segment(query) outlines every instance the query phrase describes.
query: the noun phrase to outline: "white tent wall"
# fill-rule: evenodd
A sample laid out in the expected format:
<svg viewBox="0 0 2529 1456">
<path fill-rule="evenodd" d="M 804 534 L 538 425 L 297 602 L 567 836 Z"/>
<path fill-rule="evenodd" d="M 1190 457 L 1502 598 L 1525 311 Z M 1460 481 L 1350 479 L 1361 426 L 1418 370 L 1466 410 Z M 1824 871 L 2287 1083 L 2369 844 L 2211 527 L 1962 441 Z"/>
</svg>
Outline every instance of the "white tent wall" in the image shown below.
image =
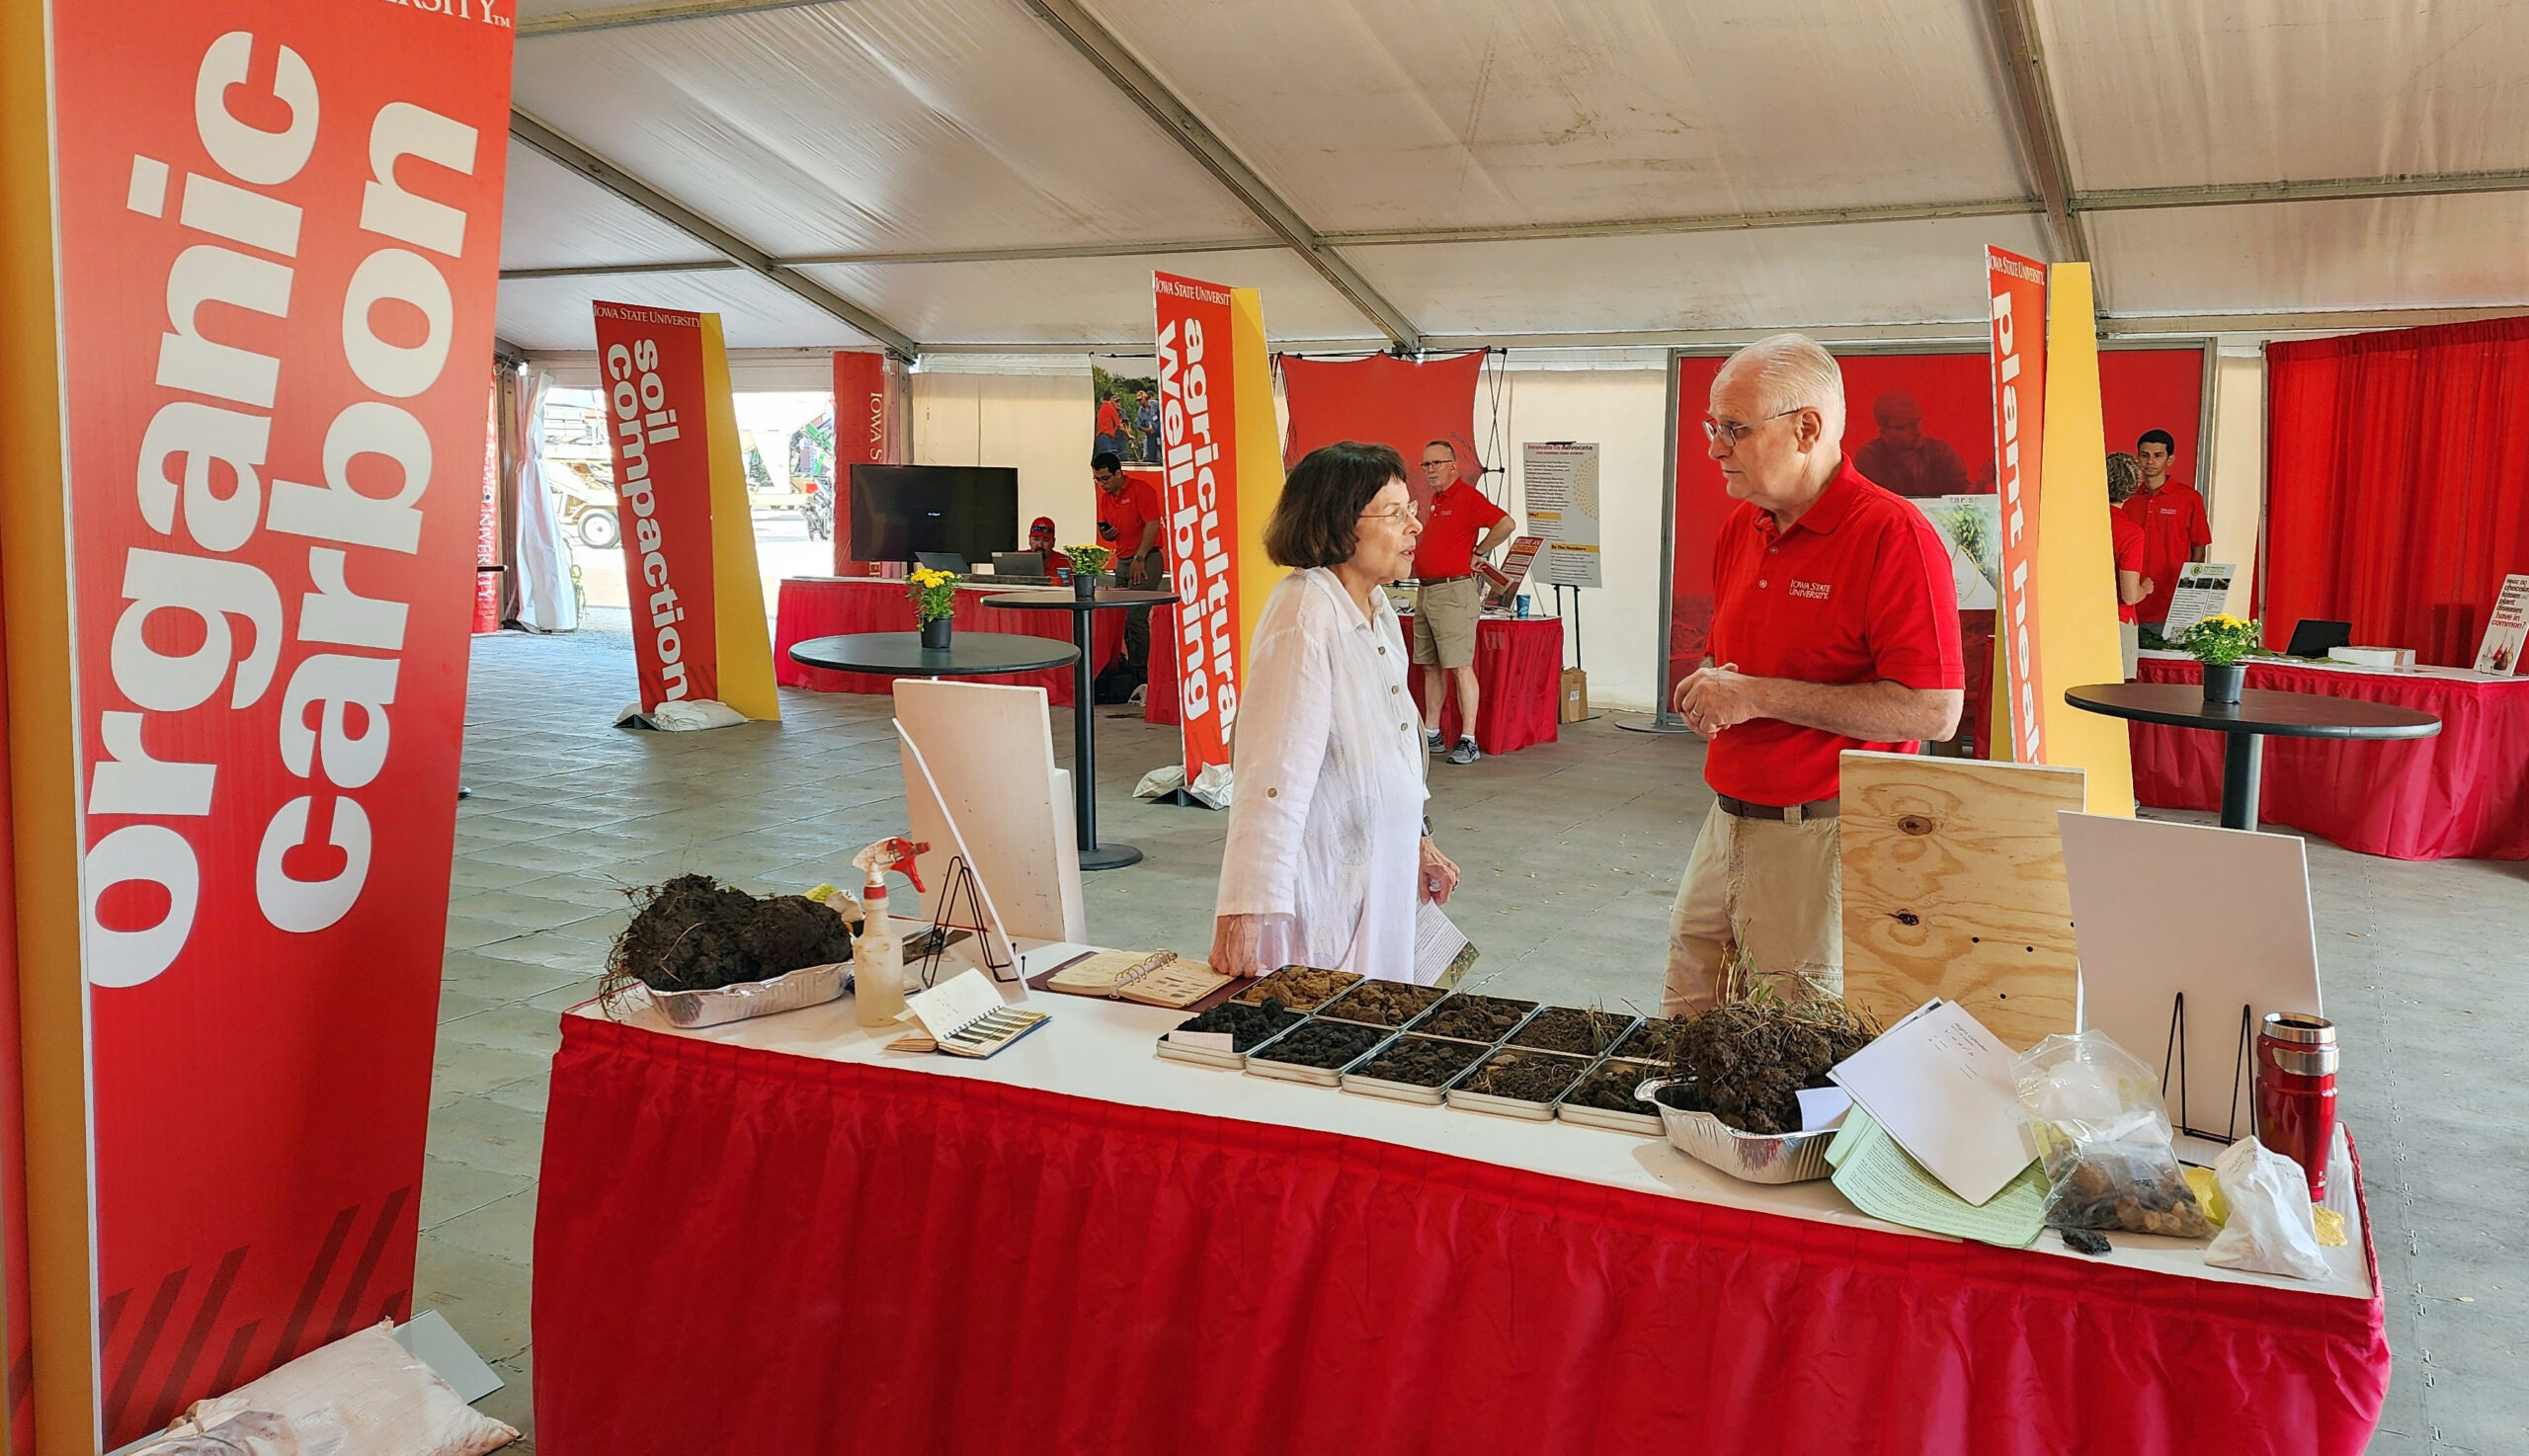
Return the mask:
<svg viewBox="0 0 2529 1456">
<path fill-rule="evenodd" d="M 2262 514 L 2265 495 L 2265 363 L 2259 342 L 2225 340 L 2219 343 L 2214 381 L 2213 439 L 2205 452 L 2207 483 L 2204 487 L 2214 537 L 2208 558 L 2261 573 Z M 2243 614 L 2249 609 L 2251 589 L 2244 573 L 2235 583 L 2228 605 L 2231 610 Z"/>
<path fill-rule="evenodd" d="M 1007 549 L 1020 549 L 1028 522 L 1040 515 L 1053 517 L 1060 544 L 1095 540 L 1095 490 L 1087 471 L 1094 434 L 1091 380 L 1085 360 L 1067 359 L 1060 367 L 1024 373 L 980 372 L 927 366 L 912 372 L 912 461 L 917 464 L 1015 467 L 1019 473 L 1019 536 Z"/>
</svg>

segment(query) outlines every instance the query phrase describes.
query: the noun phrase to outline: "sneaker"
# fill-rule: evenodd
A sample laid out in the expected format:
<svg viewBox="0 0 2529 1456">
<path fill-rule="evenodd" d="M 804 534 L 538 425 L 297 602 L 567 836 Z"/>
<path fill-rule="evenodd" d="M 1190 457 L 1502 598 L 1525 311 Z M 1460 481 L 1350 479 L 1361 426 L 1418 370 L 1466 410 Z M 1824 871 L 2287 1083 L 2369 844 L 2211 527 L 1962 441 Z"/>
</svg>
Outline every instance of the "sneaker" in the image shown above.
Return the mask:
<svg viewBox="0 0 2529 1456">
<path fill-rule="evenodd" d="M 1447 753 L 1446 762 L 1453 765 L 1469 765 L 1475 763 L 1483 756 L 1474 738 L 1470 736 L 1463 736 Z"/>
<path fill-rule="evenodd" d="M 1436 757 L 1447 753 L 1449 747 L 1442 734 L 1436 729 L 1427 729 L 1427 749 L 1429 754 Z"/>
</svg>

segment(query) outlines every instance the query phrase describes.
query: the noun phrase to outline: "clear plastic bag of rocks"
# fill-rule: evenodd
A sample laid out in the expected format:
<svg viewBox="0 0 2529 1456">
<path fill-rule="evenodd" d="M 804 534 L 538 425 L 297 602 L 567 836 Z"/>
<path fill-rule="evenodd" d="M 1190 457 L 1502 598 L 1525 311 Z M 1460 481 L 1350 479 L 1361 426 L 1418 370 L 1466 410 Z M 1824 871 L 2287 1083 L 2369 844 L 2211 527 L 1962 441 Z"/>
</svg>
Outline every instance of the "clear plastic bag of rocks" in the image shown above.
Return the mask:
<svg viewBox="0 0 2529 1456">
<path fill-rule="evenodd" d="M 2172 1146 L 2172 1133 L 2156 1073 L 2099 1031 L 2051 1035 L 2013 1062 L 2017 1095 L 2031 1125 L 2050 1187 L 2045 1206 L 2045 1222 L 2054 1228 L 2128 1232 L 2204 1239 L 2213 1232 L 2184 1177 Z"/>
</svg>

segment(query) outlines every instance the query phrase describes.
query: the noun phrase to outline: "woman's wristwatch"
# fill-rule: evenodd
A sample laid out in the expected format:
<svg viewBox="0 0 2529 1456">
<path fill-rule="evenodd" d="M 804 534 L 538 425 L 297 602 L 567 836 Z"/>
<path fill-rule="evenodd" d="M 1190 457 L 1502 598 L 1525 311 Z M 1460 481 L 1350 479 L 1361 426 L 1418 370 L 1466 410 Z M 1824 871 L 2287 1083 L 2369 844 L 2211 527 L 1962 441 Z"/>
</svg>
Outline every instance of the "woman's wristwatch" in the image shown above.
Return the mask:
<svg viewBox="0 0 2529 1456">
<path fill-rule="evenodd" d="M 1421 831 L 1423 838 L 1428 839 L 1432 836 L 1432 827 L 1428 815 L 1425 814 L 1422 818 Z"/>
</svg>

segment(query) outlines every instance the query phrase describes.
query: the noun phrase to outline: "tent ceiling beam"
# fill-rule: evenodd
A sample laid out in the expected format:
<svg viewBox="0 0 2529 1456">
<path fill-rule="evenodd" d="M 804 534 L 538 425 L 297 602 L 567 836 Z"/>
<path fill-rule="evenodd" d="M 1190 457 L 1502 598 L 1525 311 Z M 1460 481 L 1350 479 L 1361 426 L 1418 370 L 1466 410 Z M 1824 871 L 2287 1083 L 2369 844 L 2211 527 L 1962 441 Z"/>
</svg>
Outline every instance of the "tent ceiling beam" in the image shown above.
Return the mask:
<svg viewBox="0 0 2529 1456">
<path fill-rule="evenodd" d="M 1322 235 L 1329 245 L 1352 247 L 1525 241 L 1750 230 L 2001 215 L 2024 215 L 2042 210 L 2041 203 L 2025 199 L 1996 199 L 1940 203 L 1912 203 L 1753 213 L 1725 213 L 1630 219 L 1614 219 L 1451 228 L 1339 232 Z"/>
<path fill-rule="evenodd" d="M 2322 201 L 2339 201 L 2529 191 L 2529 170 L 2457 173 L 2116 190 L 2080 194 L 2072 201 L 2075 211 L 2106 211 Z"/>
<path fill-rule="evenodd" d="M 763 277 L 909 360 L 920 356 L 920 344 L 867 310 L 810 279 L 782 267 L 768 254 L 729 233 L 523 112 L 512 109 L 510 130 L 515 137 L 563 166 L 581 174 L 749 271 Z"/>
<path fill-rule="evenodd" d="M 831 3 L 835 0 L 668 0 L 658 3 L 564 11 L 519 21 L 515 32 L 523 40 L 788 9 L 805 8 Z"/>
<path fill-rule="evenodd" d="M 947 250 L 883 252 L 848 252 L 778 259 L 780 266 L 947 264 L 1051 261 L 1221 252 L 1279 251 L 1286 246 L 1278 237 L 1248 237 L 1170 241 L 1127 241 Z"/>
<path fill-rule="evenodd" d="M 1422 334 L 1405 315 L 1333 249 L 1180 98 L 1076 0 L 1020 0 L 1032 14 L 1058 34 L 1220 182 L 1234 197 L 1401 348 L 1419 351 L 1423 346 Z"/>
<path fill-rule="evenodd" d="M 1988 0 L 2003 61 L 2005 101 L 2030 166 L 2052 238 L 2061 262 L 2088 262 L 2089 256 L 2083 234 L 2071 206 L 2070 169 L 2029 0 Z"/>
<path fill-rule="evenodd" d="M 503 270 L 500 275 L 502 282 L 655 274 L 670 274 L 740 271 L 743 265 L 723 258 L 683 262 L 600 264 L 527 268 Z"/>
</svg>

